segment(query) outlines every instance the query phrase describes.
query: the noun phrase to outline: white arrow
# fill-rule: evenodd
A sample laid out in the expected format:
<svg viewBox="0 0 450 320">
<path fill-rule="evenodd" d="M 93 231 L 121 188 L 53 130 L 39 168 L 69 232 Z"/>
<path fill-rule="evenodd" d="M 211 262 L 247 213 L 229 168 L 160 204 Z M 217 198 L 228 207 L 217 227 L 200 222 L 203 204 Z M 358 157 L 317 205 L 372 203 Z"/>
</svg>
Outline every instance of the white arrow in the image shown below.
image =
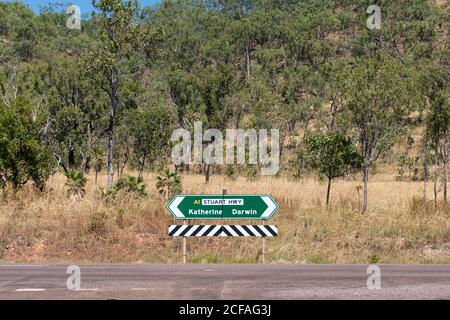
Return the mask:
<svg viewBox="0 0 450 320">
<path fill-rule="evenodd" d="M 266 196 L 262 196 L 261 199 L 265 202 L 268 207 L 264 212 L 261 217 L 263 219 L 267 219 L 274 213 L 278 206 L 276 204 L 270 197 Z"/>
<path fill-rule="evenodd" d="M 181 202 L 186 198 L 184 197 L 176 197 L 170 204 L 168 208 L 177 218 L 185 218 L 184 214 L 180 211 L 178 207 Z"/>
</svg>

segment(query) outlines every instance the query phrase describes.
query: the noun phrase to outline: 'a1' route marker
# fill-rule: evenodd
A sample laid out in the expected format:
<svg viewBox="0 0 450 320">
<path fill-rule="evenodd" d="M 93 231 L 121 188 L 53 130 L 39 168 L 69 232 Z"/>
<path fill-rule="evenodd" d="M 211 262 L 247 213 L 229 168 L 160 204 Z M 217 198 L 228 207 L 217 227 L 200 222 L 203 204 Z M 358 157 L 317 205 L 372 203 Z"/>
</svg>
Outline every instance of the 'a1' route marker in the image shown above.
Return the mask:
<svg viewBox="0 0 450 320">
<path fill-rule="evenodd" d="M 218 220 L 222 219 L 245 220 L 268 220 L 278 211 L 279 206 L 271 196 L 267 195 L 180 195 L 173 198 L 166 207 L 169 212 L 177 219 L 188 220 Z"/>
</svg>

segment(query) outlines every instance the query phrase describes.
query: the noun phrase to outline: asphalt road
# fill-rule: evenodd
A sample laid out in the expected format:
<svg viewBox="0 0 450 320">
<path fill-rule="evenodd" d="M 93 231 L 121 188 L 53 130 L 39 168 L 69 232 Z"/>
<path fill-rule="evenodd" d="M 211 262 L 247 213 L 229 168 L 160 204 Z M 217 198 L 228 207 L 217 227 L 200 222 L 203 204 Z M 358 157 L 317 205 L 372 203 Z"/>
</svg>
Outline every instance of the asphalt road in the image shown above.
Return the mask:
<svg viewBox="0 0 450 320">
<path fill-rule="evenodd" d="M 324 266 L 294 265 L 108 265 L 80 265 L 81 273 L 81 290 L 67 290 L 66 281 L 70 275 L 66 273 L 68 266 L 46 265 L 0 265 L 0 299 L 167 299 L 222 300 L 275 299 L 450 299 L 450 265 L 430 266 L 426 265 L 418 266 L 407 265 L 401 266 L 381 266 L 381 290 L 369 290 L 367 286 L 368 275 L 366 266 L 346 266 L 342 265 Z"/>
</svg>

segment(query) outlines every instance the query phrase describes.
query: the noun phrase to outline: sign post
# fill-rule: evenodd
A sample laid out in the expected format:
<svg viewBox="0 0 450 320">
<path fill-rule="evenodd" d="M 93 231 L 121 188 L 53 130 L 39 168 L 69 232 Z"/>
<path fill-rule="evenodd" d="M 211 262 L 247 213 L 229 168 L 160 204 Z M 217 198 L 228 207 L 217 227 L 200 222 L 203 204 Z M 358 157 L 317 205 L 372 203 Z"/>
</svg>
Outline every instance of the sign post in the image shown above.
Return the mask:
<svg viewBox="0 0 450 320">
<path fill-rule="evenodd" d="M 262 240 L 262 264 L 265 264 L 266 262 L 266 237 L 263 237 Z M 264 219 L 263 221 L 263 225 L 266 225 L 266 221 Z"/>
<path fill-rule="evenodd" d="M 187 262 L 187 238 L 185 235 L 183 238 L 183 264 L 186 264 Z M 187 221 L 185 220 L 184 219 L 183 225 L 187 225 Z"/>
<path fill-rule="evenodd" d="M 261 263 L 266 264 L 266 237 L 274 237 L 278 235 L 278 227 L 267 225 L 267 220 L 271 218 L 278 210 L 279 206 L 271 196 L 267 195 L 228 195 L 227 190 L 223 190 L 223 195 L 179 195 L 174 197 L 166 206 L 167 210 L 171 213 L 175 220 L 183 220 L 183 225 L 173 225 L 169 227 L 169 235 L 173 237 L 183 237 L 183 264 L 187 264 L 187 237 L 262 237 L 262 254 Z M 188 225 L 186 220 L 261 220 L 263 225 Z"/>
</svg>

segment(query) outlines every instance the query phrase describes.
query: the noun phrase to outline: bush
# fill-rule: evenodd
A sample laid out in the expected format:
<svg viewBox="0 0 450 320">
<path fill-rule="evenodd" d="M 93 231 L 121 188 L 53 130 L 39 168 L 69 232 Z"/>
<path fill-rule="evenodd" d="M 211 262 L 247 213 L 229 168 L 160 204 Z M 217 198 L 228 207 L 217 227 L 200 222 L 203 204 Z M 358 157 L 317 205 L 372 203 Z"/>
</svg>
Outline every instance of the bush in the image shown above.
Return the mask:
<svg viewBox="0 0 450 320">
<path fill-rule="evenodd" d="M 409 180 L 417 181 L 418 180 L 419 172 L 418 164 L 419 164 L 420 157 L 410 157 L 406 155 L 402 155 L 399 157 L 398 164 L 398 170 L 397 168 L 398 176 L 397 174 L 396 179 L 397 181 L 401 181 L 403 180 L 406 169 L 408 170 L 409 176 L 408 175 Z"/>
<path fill-rule="evenodd" d="M 142 197 L 146 196 L 146 191 L 145 193 L 146 186 L 142 177 L 135 177 L 126 175 L 116 182 L 114 188 L 116 192 L 120 192 L 122 191 L 129 194 L 133 194 L 138 197 Z"/>
<path fill-rule="evenodd" d="M 253 165 L 250 165 L 246 167 L 244 171 L 244 176 L 246 177 L 247 181 L 253 182 L 258 180 L 258 170 L 257 166 Z"/>
<path fill-rule="evenodd" d="M 376 264 L 380 262 L 381 259 L 382 258 L 375 253 L 373 253 L 368 256 L 368 260 L 369 264 Z"/>
<path fill-rule="evenodd" d="M 92 156 L 92 165 L 95 171 L 95 183 L 97 183 L 98 178 L 98 174 L 102 169 L 104 165 L 104 159 L 105 155 L 103 151 L 99 148 L 97 147 L 98 148 L 94 148 Z"/>
<path fill-rule="evenodd" d="M 102 211 L 101 211 L 93 213 L 90 217 L 90 219 L 89 224 L 87 228 L 88 233 L 100 236 L 106 233 L 107 229 L 107 218 L 108 218 L 106 213 Z"/>
<path fill-rule="evenodd" d="M 226 168 L 225 174 L 228 178 L 232 180 L 236 180 L 237 176 L 236 175 L 236 167 L 233 165 L 228 165 Z"/>
<path fill-rule="evenodd" d="M 112 189 L 108 190 L 103 190 L 103 196 L 107 201 L 112 200 L 116 197 L 118 193 L 123 193 L 130 194 L 136 197 L 144 197 L 147 195 L 145 191 L 146 186 L 142 177 L 135 177 L 126 175 L 117 181 Z"/>
<path fill-rule="evenodd" d="M 25 185 L 29 180 L 33 180 L 36 187 L 41 191 L 45 188 L 45 183 L 51 174 L 53 162 L 49 150 L 40 140 L 40 128 L 43 126 L 41 114 L 38 114 L 33 117 L 33 110 L 31 106 L 21 99 L 16 99 L 15 101 L 7 105 L 0 103 L 0 175 L 2 176 L 3 184 L 10 183 L 15 192 Z"/>
<path fill-rule="evenodd" d="M 172 172 L 169 170 L 165 170 L 158 176 L 156 186 L 160 194 L 164 196 L 167 200 L 175 195 L 182 193 L 182 185 L 181 176 L 176 172 Z"/>
<path fill-rule="evenodd" d="M 84 197 L 84 196 L 86 192 L 84 188 L 85 188 L 87 182 L 87 178 L 84 175 L 82 171 L 76 170 L 70 170 L 69 172 L 65 173 L 67 180 L 65 184 L 67 188 L 68 188 L 67 193 L 72 199 L 76 200 Z"/>
</svg>

